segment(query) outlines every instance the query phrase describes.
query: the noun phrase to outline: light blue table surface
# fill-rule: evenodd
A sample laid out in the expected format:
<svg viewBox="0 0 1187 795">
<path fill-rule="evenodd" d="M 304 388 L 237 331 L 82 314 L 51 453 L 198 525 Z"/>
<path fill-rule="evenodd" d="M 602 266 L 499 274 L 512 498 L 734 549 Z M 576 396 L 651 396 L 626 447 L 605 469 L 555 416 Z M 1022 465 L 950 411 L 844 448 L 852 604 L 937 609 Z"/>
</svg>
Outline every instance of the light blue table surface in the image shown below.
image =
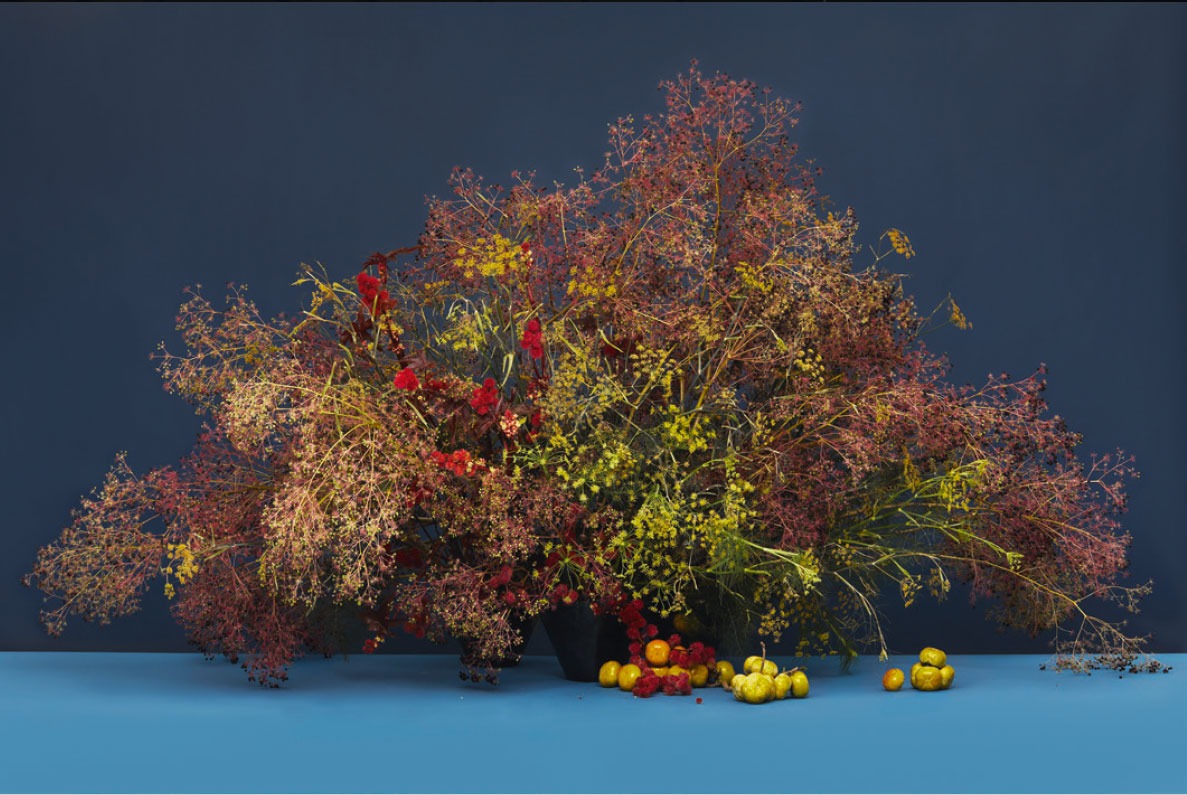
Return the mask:
<svg viewBox="0 0 1187 795">
<path fill-rule="evenodd" d="M 808 698 L 753 706 L 740 704 L 719 688 L 694 691 L 694 697 L 635 698 L 625 692 L 565 681 L 553 658 L 531 657 L 505 673 L 499 688 L 459 681 L 455 656 L 383 655 L 299 661 L 283 689 L 267 690 L 247 682 L 239 667 L 186 654 L 0 653 L 0 790 L 27 792 L 707 792 L 1187 792 L 1187 654 L 1159 657 L 1177 669 L 1168 674 L 1086 676 L 1038 670 L 1042 656 L 955 656 L 956 680 L 951 690 L 937 693 L 882 691 L 879 677 L 888 666 L 909 667 L 912 658 L 863 659 L 846 675 L 833 660 L 806 660 L 812 690 Z"/>
</svg>

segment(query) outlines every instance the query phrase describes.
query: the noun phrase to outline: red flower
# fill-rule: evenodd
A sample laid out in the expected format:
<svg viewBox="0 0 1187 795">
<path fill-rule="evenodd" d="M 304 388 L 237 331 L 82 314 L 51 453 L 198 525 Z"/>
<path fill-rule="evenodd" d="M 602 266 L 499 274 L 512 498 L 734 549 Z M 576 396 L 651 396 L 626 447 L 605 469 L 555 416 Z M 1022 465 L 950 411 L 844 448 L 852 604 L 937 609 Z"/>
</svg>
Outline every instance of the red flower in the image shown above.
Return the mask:
<svg viewBox="0 0 1187 795">
<path fill-rule="evenodd" d="M 405 367 L 395 376 L 393 384 L 398 389 L 413 391 L 419 388 L 420 384 L 415 372 L 411 368 Z"/>
<path fill-rule="evenodd" d="M 487 414 L 498 403 L 498 390 L 494 378 L 486 378 L 483 387 L 474 390 L 470 403 L 472 407 L 478 414 L 483 415 Z"/>
<path fill-rule="evenodd" d="M 533 318 L 528 321 L 523 333 L 520 344 L 522 348 L 529 351 L 531 358 L 535 359 L 539 359 L 543 357 L 543 342 L 541 326 L 537 319 Z"/>
<path fill-rule="evenodd" d="M 390 305 L 390 297 L 387 290 L 380 290 L 381 283 L 379 279 L 361 271 L 356 278 L 356 282 L 361 297 L 368 310 L 377 315 L 386 311 Z"/>
</svg>

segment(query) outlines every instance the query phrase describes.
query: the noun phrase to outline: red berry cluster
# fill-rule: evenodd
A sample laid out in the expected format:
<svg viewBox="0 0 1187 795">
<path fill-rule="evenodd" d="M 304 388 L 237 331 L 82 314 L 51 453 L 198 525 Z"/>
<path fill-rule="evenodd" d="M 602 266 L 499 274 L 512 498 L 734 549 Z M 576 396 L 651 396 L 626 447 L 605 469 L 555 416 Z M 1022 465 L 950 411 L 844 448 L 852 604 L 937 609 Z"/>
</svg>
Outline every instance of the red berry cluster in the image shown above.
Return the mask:
<svg viewBox="0 0 1187 795">
<path fill-rule="evenodd" d="M 522 348 L 529 351 L 530 355 L 533 359 L 538 359 L 542 358 L 544 354 L 543 347 L 543 339 L 541 325 L 538 319 L 533 318 L 528 321 L 523 332 L 520 344 Z"/>
<path fill-rule="evenodd" d="M 484 380 L 483 386 L 474 390 L 470 403 L 471 407 L 480 415 L 486 415 L 495 407 L 498 402 L 499 396 L 499 390 L 495 380 L 489 377 Z"/>
<path fill-rule="evenodd" d="M 440 467 L 453 472 L 459 476 L 472 475 L 476 472 L 485 470 L 485 465 L 474 460 L 466 449 L 455 450 L 452 454 L 446 454 L 439 451 L 432 451 L 429 457 Z"/>
<path fill-rule="evenodd" d="M 408 367 L 404 367 L 395 377 L 393 382 L 394 388 L 410 391 L 415 391 L 420 387 L 420 383 L 414 371 Z"/>
<path fill-rule="evenodd" d="M 561 583 L 549 594 L 550 601 L 554 604 L 558 604 L 571 605 L 577 602 L 580 596 L 579 591 Z"/>
<path fill-rule="evenodd" d="M 359 273 L 355 280 L 364 305 L 376 316 L 383 314 L 391 307 L 390 293 L 385 289 L 381 289 L 381 279 L 371 276 L 364 271 Z"/>
</svg>

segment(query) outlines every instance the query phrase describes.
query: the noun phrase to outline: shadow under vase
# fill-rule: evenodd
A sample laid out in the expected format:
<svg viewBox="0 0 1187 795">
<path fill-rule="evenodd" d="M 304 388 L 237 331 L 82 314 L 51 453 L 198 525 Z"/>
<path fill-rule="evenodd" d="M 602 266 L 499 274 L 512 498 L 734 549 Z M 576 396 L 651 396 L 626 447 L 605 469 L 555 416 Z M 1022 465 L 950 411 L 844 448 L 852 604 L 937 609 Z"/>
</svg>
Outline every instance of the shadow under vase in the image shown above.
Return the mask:
<svg viewBox="0 0 1187 795">
<path fill-rule="evenodd" d="M 624 626 L 615 615 L 596 615 L 589 602 L 579 601 L 571 605 L 562 605 L 544 614 L 541 619 L 566 679 L 584 682 L 596 681 L 601 667 L 607 660 L 626 662 L 629 658 L 629 644 Z"/>
</svg>

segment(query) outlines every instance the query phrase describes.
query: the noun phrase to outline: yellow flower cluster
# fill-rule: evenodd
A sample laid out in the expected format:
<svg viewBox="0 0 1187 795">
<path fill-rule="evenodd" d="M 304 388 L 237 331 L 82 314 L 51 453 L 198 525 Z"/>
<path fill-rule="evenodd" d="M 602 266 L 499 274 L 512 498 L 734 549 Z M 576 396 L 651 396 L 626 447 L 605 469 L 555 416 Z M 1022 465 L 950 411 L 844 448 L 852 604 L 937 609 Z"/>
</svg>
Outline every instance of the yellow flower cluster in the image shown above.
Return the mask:
<svg viewBox="0 0 1187 795">
<path fill-rule="evenodd" d="M 661 614 L 684 608 L 684 584 L 690 580 L 692 574 L 686 563 L 688 555 L 682 530 L 687 509 L 680 494 L 671 499 L 655 488 L 627 525 L 611 542 L 611 547 L 630 552 L 627 556 L 619 555 L 625 560 L 621 574 L 630 587 L 635 598 L 646 598 L 660 608 Z"/>
<path fill-rule="evenodd" d="M 508 273 L 517 271 L 531 257 L 515 242 L 496 233 L 490 238 L 477 238 L 473 247 L 462 247 L 459 251 L 459 257 L 454 260 L 454 265 L 461 270 L 466 278 L 472 278 L 476 273 L 485 276 L 501 277 Z"/>
<path fill-rule="evenodd" d="M 553 471 L 566 487 L 575 493 L 581 503 L 587 503 L 591 496 L 620 485 L 629 480 L 637 467 L 637 457 L 622 440 L 601 440 L 575 445 L 566 436 L 558 434 L 549 439 L 549 447 L 560 452 L 561 463 L 557 463 Z"/>
<path fill-rule="evenodd" d="M 947 576 L 941 567 L 934 566 L 926 581 L 929 591 L 933 597 L 940 599 L 944 598 L 950 590 L 951 584 Z"/>
<path fill-rule="evenodd" d="M 762 266 L 753 266 L 746 262 L 740 262 L 734 269 L 744 286 L 749 289 L 764 295 L 769 294 L 774 289 L 772 284 L 765 274 L 766 268 Z"/>
<path fill-rule="evenodd" d="M 463 303 L 453 303 L 446 317 L 446 327 L 436 338 L 436 344 L 441 347 L 450 348 L 455 351 L 464 351 L 477 352 L 484 349 L 488 338 L 487 331 L 491 326 L 488 307 L 475 311 L 468 311 Z"/>
<path fill-rule="evenodd" d="M 825 370 L 822 357 L 810 347 L 800 352 L 796 357 L 793 363 L 794 367 L 818 383 L 825 384 Z"/>
<path fill-rule="evenodd" d="M 671 360 L 669 352 L 640 345 L 630 354 L 629 359 L 636 374 L 636 386 L 643 397 L 654 387 L 658 385 L 662 388 L 666 397 L 671 397 L 674 378 L 678 371 L 677 365 Z"/>
<path fill-rule="evenodd" d="M 887 230 L 887 235 L 895 252 L 908 259 L 916 254 L 907 235 L 900 230 L 894 228 Z"/>
<path fill-rule="evenodd" d="M 971 505 L 969 499 L 973 490 L 984 473 L 988 462 L 981 460 L 969 465 L 955 467 L 947 472 L 939 479 L 938 490 L 939 499 L 944 502 L 949 513 L 956 509 L 969 512 Z"/>
<path fill-rule="evenodd" d="M 591 266 L 587 265 L 583 267 L 574 267 L 570 275 L 570 280 L 565 294 L 593 300 L 615 297 L 618 293 L 617 280 L 617 271 L 612 278 L 598 273 Z"/>
<path fill-rule="evenodd" d="M 918 580 L 913 576 L 907 574 L 900 582 L 900 589 L 905 607 L 911 606 L 915 600 L 916 595 L 921 586 Z"/>
<path fill-rule="evenodd" d="M 166 577 L 165 594 L 170 600 L 175 596 L 176 590 L 169 578 L 174 575 L 180 585 L 184 585 L 198 573 L 199 568 L 195 561 L 195 556 L 187 544 L 166 544 L 166 555 L 168 563 L 164 570 Z"/>
<path fill-rule="evenodd" d="M 665 410 L 670 418 L 661 425 L 661 441 L 669 449 L 687 451 L 690 455 L 708 449 L 710 441 L 716 438 L 716 433 L 703 422 L 701 416 L 682 412 L 679 406 L 669 405 Z"/>
<path fill-rule="evenodd" d="M 956 303 L 950 296 L 949 300 L 950 306 L 950 321 L 958 328 L 962 330 L 970 329 L 972 325 Z"/>
</svg>

